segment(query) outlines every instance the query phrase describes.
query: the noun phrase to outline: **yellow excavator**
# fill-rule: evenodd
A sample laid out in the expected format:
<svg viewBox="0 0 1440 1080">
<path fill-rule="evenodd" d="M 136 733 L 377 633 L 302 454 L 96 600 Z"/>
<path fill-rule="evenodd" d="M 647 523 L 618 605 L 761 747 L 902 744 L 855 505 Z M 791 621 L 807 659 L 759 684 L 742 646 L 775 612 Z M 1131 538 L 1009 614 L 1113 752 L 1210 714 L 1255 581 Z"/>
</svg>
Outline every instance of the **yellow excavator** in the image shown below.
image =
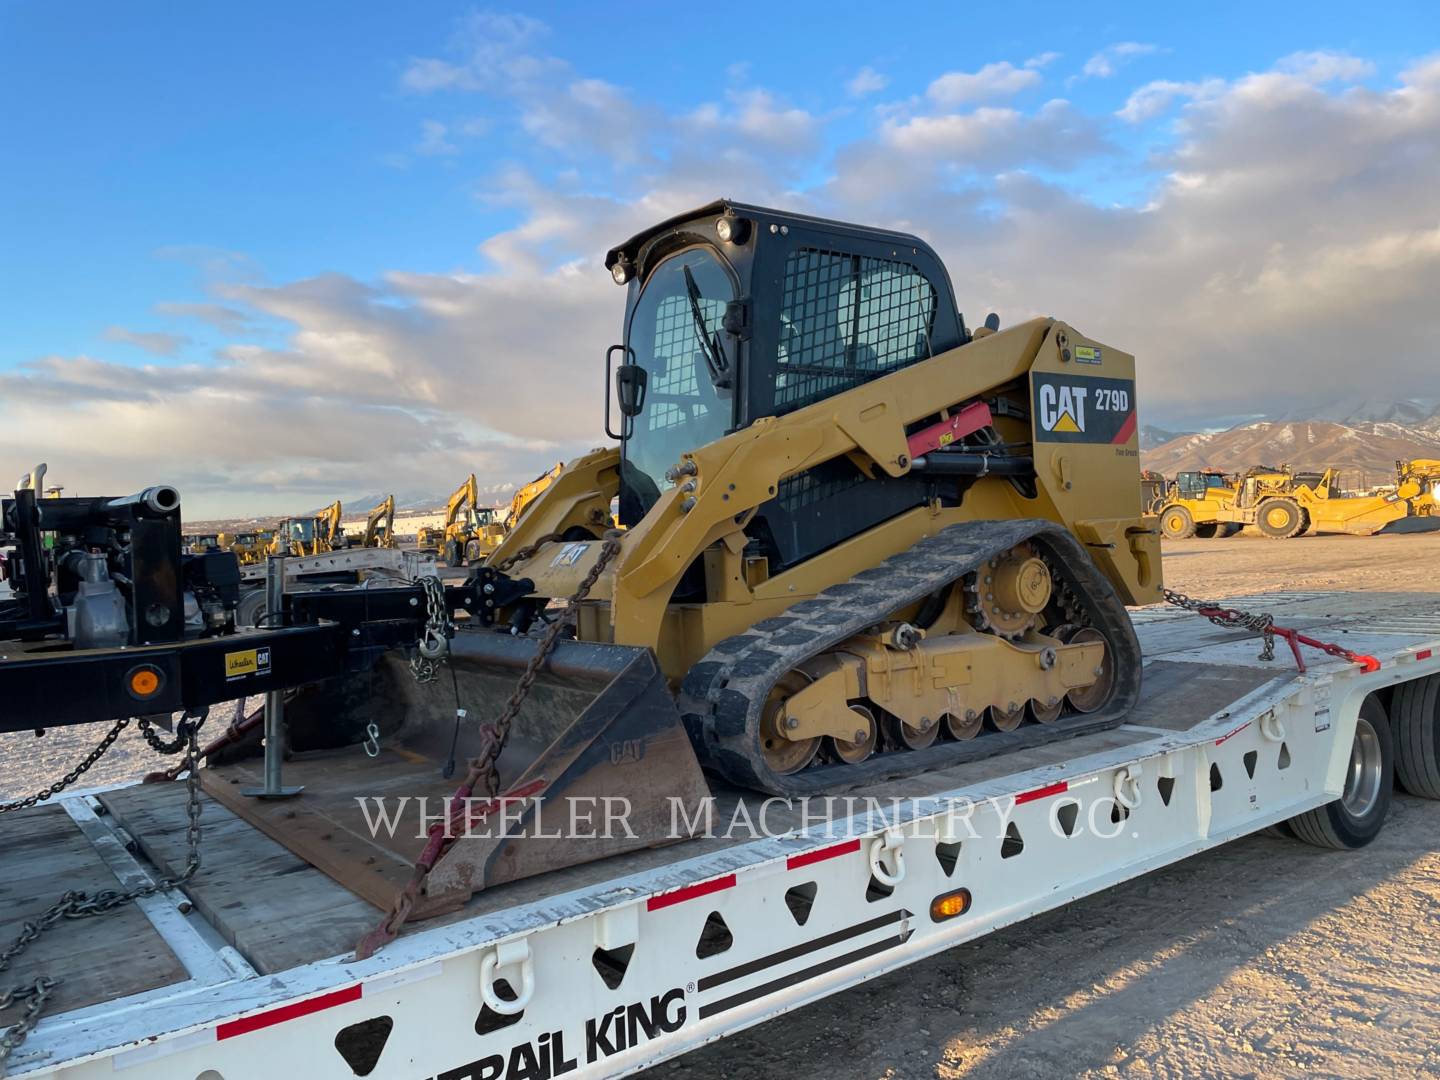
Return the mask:
<svg viewBox="0 0 1440 1080">
<path fill-rule="evenodd" d="M 1255 466 L 1236 479 L 1213 473 L 1180 473 L 1159 509 L 1162 533 L 1168 538 L 1229 536 L 1248 524 L 1272 539 L 1287 539 L 1310 532 L 1370 536 L 1382 531 L 1432 527 L 1429 521 L 1401 524 L 1407 519 L 1432 517 L 1436 504 L 1435 488 L 1440 476 L 1440 461 L 1396 461 L 1397 481 L 1395 490 L 1381 495 L 1342 495 L 1337 469 L 1303 472 L 1286 467 Z"/>
<path fill-rule="evenodd" d="M 504 535 L 498 508 L 478 506 L 478 482 L 472 472 L 447 501 L 446 517 L 442 527 L 424 527 L 417 532 L 417 545 L 421 551 L 437 551 L 440 564 L 452 566 L 475 565 L 494 551 Z"/>
<path fill-rule="evenodd" d="M 364 547 L 395 548 L 397 544 L 394 535 L 395 497 L 391 493 L 368 512 L 363 534 L 355 541 L 353 546 Z"/>
<path fill-rule="evenodd" d="M 444 694 L 397 679 L 411 722 L 431 711 L 440 729 L 454 720 L 454 699 L 500 703 L 528 664 L 534 683 L 498 760 L 506 783 L 543 780 L 550 797 L 601 790 L 635 795 L 694 790 L 696 760 L 733 783 L 785 795 L 841 790 L 864 781 L 934 769 L 1118 723 L 1137 698 L 1142 657 L 1124 606 L 1161 599 L 1159 536 L 1139 509 L 1134 357 L 1048 316 L 1002 330 L 993 314 L 974 330 L 962 319 L 945 266 L 926 243 L 909 235 L 723 201 L 655 225 L 610 251 L 605 264 L 626 294 L 623 340 L 609 349 L 606 429 L 620 444 L 573 459 L 552 478 L 473 577 L 488 599 L 448 645 L 459 687 Z M 612 528 L 611 503 L 617 499 L 623 532 Z"/>
<path fill-rule="evenodd" d="M 515 491 L 509 504 L 500 516 L 500 524 L 506 533 L 513 529 L 524 511 L 563 471 L 565 463 L 559 462 L 550 469 L 529 483 L 519 488 Z"/>
</svg>

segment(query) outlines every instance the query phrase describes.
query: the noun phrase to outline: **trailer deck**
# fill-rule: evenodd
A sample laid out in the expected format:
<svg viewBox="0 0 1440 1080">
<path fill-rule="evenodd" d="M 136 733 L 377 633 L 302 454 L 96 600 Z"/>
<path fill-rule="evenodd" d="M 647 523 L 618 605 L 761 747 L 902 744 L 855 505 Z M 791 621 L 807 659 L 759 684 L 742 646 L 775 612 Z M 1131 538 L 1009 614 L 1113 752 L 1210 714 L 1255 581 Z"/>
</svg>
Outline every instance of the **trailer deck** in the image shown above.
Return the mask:
<svg viewBox="0 0 1440 1080">
<path fill-rule="evenodd" d="M 374 958 L 349 962 L 354 941 L 377 921 L 380 889 L 349 888 L 205 796 L 203 867 L 184 890 L 55 927 L 13 963 L 5 982 L 22 984 L 44 973 L 63 977 L 40 1025 L 10 1061 L 11 1076 L 170 1076 L 288 1074 L 483 1078 L 618 1074 L 646 1066 L 872 976 L 1328 802 L 1339 791 L 1359 703 L 1370 690 L 1440 672 L 1440 617 L 1431 598 L 1337 593 L 1277 593 L 1228 601 L 1383 661 L 1373 674 L 1307 650 L 1308 674 L 1298 674 L 1282 642 L 1272 663 L 1257 660 L 1257 641 L 1170 607 L 1132 612 L 1147 657 L 1143 699 L 1121 727 L 847 794 L 876 803 L 835 807 L 829 823 L 738 790 L 716 792 L 719 823 L 768 815 L 768 837 L 753 840 L 743 829 L 587 864 L 482 891 L 463 910 L 414 925 Z M 68 890 L 112 887 L 179 870 L 185 858 L 183 784 L 152 784 L 67 796 L 0 821 L 1 942 Z M 287 766 L 287 780 L 306 769 L 368 769 L 380 783 L 388 765 L 353 750 Z M 411 845 L 351 855 L 388 883 Z M 929 913 L 933 898 L 968 889 L 965 911 L 940 922 Z"/>
</svg>

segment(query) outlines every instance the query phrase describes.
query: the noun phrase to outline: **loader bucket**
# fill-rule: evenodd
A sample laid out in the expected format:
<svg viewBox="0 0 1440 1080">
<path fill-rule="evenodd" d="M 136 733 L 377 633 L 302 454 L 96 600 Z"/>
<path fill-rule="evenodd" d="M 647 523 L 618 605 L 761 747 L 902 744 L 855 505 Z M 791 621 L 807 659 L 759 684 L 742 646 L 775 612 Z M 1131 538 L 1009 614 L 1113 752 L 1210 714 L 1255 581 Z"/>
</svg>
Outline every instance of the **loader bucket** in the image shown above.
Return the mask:
<svg viewBox="0 0 1440 1080">
<path fill-rule="evenodd" d="M 200 770 L 206 792 L 236 814 L 383 911 L 410 879 L 432 823 L 445 821 L 446 810 L 481 743 L 479 724 L 498 718 L 537 642 L 496 633 L 461 630 L 453 639 L 451 656 L 430 682 L 418 683 L 399 654 L 386 654 L 372 671 L 315 684 L 287 705 L 286 720 L 295 754 L 284 762 L 285 782 L 304 786 L 302 797 L 288 801 L 249 799 L 241 792 L 261 781 L 261 763 L 256 757 Z M 434 865 L 410 918 L 417 919 L 459 909 L 474 893 L 506 882 L 685 839 L 700 820 L 709 792 L 664 675 L 650 649 L 561 641 L 540 671 L 498 762 L 503 793 L 540 788 L 464 830 Z M 380 802 L 399 810 L 389 830 L 372 828 L 373 807 Z M 371 757 L 355 737 L 373 723 L 382 735 Z M 486 790 L 476 788 L 470 808 L 486 803 Z M 444 765 L 453 755 L 454 772 L 446 777 Z M 457 724 L 457 703 L 468 713 Z"/>
<path fill-rule="evenodd" d="M 414 914 L 421 917 L 459 907 L 472 893 L 497 884 L 685 838 L 709 792 L 664 676 L 651 649 L 564 641 L 557 644 L 527 697 L 498 762 L 504 791 L 543 781 L 541 792 L 460 838 L 433 868 Z M 404 744 L 440 761 L 436 750 L 455 736 L 455 689 L 472 719 L 460 726 L 459 766 L 478 745 L 476 718 L 483 720 L 497 716 L 535 650 L 535 641 L 491 632 L 460 632 L 453 640 L 449 661 L 454 681 L 444 673 L 418 690 L 400 735 Z"/>
</svg>

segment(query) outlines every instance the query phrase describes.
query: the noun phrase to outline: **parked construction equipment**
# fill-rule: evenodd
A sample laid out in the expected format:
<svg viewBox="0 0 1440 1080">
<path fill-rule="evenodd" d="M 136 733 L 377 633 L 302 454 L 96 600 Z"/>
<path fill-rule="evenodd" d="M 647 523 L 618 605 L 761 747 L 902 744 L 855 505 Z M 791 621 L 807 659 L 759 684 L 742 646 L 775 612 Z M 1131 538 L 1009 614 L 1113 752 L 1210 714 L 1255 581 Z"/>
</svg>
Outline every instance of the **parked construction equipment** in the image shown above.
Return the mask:
<svg viewBox="0 0 1440 1080">
<path fill-rule="evenodd" d="M 417 545 L 421 551 L 437 552 L 439 560 L 443 565 L 455 566 L 475 565 L 494 552 L 504 534 L 497 507 L 479 507 L 477 478 L 472 472 L 448 499 L 444 524 L 439 527 L 423 527 L 417 533 Z"/>
<path fill-rule="evenodd" d="M 394 494 L 389 494 L 368 512 L 363 533 L 359 538 L 354 539 L 350 546 L 392 548 L 397 546 L 394 534 L 395 500 Z"/>
<path fill-rule="evenodd" d="M 500 525 L 506 533 L 513 529 L 524 511 L 563 471 L 564 462 L 558 463 L 529 483 L 517 489 L 514 493 L 509 504 L 500 517 Z"/>
<path fill-rule="evenodd" d="M 1214 473 L 1180 473 L 1159 509 L 1162 533 L 1168 538 L 1229 536 L 1248 524 L 1269 538 L 1288 539 L 1309 531 L 1370 536 L 1407 519 L 1431 516 L 1436 505 L 1435 486 L 1440 470 L 1435 461 L 1398 461 L 1396 491 L 1380 495 L 1344 495 L 1339 491 L 1338 470 L 1303 472 L 1284 467 L 1255 466 L 1237 479 Z"/>
<path fill-rule="evenodd" d="M 972 336 L 957 309 L 948 276 L 933 251 L 916 237 L 721 202 L 645 231 L 609 253 L 607 267 L 628 292 L 625 343 L 611 348 L 619 416 L 607 405 L 607 427 L 622 445 L 572 460 L 541 493 L 479 573 L 488 598 L 479 620 L 520 635 L 456 634 L 451 658 L 472 698 L 537 655 L 531 630 L 549 602 L 574 597 L 575 640 L 547 641 L 549 670 L 606 687 L 592 703 L 558 691 L 516 722 L 516 730 L 581 730 L 601 741 L 635 691 L 617 692 L 624 675 L 651 671 L 655 733 L 688 729 L 705 765 L 736 783 L 782 794 L 835 790 L 863 780 L 933 768 L 1117 722 L 1135 698 L 1141 671 L 1122 606 L 1159 595 L 1158 539 L 1137 511 L 1133 357 L 1049 318 L 999 332 L 994 317 Z M 618 496 L 623 535 L 609 534 L 611 499 Z M 557 715 L 556 702 L 568 696 L 580 714 Z M 548 775 L 542 758 L 521 776 Z"/>
</svg>

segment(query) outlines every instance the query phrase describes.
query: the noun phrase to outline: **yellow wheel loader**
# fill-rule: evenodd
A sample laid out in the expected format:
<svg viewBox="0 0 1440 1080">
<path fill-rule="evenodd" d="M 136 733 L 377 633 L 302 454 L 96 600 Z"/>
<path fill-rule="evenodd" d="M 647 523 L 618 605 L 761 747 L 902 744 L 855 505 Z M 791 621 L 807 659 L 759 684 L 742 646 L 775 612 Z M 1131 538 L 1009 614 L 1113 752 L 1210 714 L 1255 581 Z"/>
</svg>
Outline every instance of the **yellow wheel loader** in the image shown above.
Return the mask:
<svg viewBox="0 0 1440 1080">
<path fill-rule="evenodd" d="M 1141 655 L 1123 606 L 1160 599 L 1159 539 L 1139 512 L 1134 358 L 1050 317 L 1000 331 L 994 317 L 972 332 L 961 317 L 946 270 L 926 243 L 908 235 L 721 201 L 648 229 L 610 252 L 606 264 L 627 295 L 622 342 L 609 348 L 616 399 L 606 401 L 606 427 L 620 444 L 570 461 L 539 494 L 481 569 L 486 605 L 450 645 L 463 699 L 498 702 L 536 650 L 536 631 L 593 575 L 587 597 L 573 608 L 574 634 L 553 647 L 514 730 L 539 758 L 501 754 L 508 776 L 545 776 L 554 787 L 576 755 L 651 762 L 647 746 L 669 745 L 682 724 L 703 765 L 735 783 L 785 795 L 838 790 L 867 780 L 936 768 L 1118 722 L 1138 694 Z M 613 729 L 641 697 L 650 702 L 648 729 L 619 738 Z M 611 528 L 610 502 L 617 497 L 623 533 Z"/>
</svg>

